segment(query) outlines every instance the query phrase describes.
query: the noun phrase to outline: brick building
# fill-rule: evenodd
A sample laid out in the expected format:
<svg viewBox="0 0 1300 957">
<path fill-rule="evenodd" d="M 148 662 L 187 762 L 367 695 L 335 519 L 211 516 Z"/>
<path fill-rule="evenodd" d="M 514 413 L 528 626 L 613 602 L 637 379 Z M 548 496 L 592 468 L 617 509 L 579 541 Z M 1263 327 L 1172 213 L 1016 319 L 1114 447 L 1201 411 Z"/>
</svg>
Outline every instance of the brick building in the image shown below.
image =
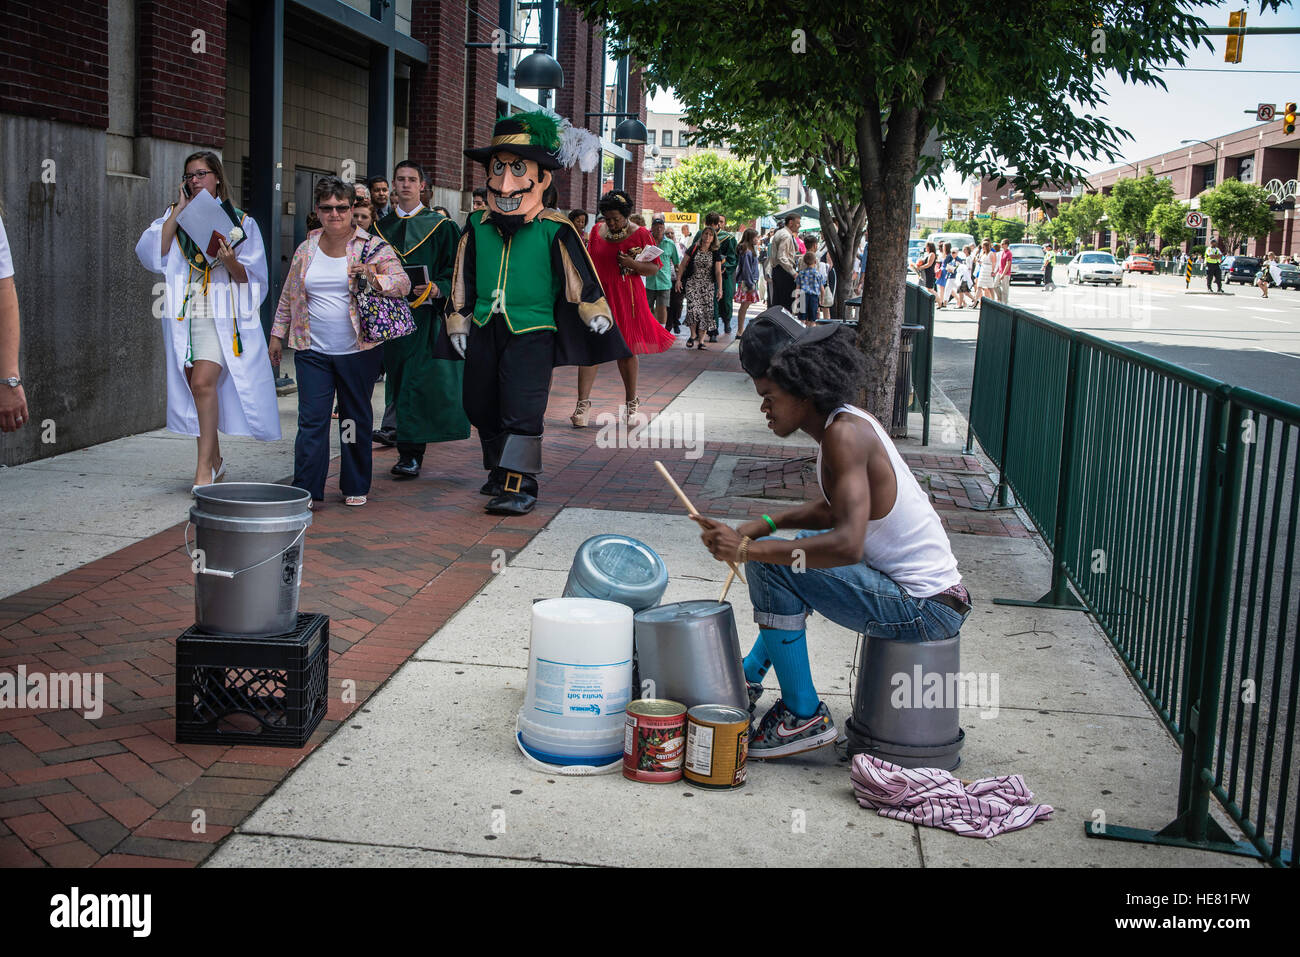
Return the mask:
<svg viewBox="0 0 1300 957">
<path fill-rule="evenodd" d="M 1144 176 L 1149 169 L 1155 177 L 1169 180 L 1177 200 L 1198 209 L 1199 194 L 1230 177 L 1268 189 L 1274 213 L 1274 229 L 1266 238 L 1248 240 L 1246 253 L 1253 256 L 1271 251 L 1283 256 L 1300 254 L 1300 222 L 1296 221 L 1297 183 L 1300 178 L 1300 135 L 1283 133 L 1280 119 L 1215 137 L 1210 140 L 1190 142 L 1174 150 L 1093 174 L 1073 192 L 1109 195 L 1118 179 Z M 995 213 L 1002 218 L 1025 220 L 1030 213 L 1024 202 L 1012 194 L 1010 181 L 998 190 L 995 179 L 979 183 L 977 211 Z M 1117 246 L 1118 238 L 1103 228 L 1086 241 L 1104 248 Z M 1208 221 L 1187 246 L 1205 245 L 1207 236 L 1215 235 L 1213 223 Z M 1070 193 L 1067 185 L 1059 201 L 1069 202 Z M 1054 215 L 1055 198 L 1049 205 L 1048 214 Z"/>
<path fill-rule="evenodd" d="M 461 155 L 464 148 L 488 142 L 496 115 L 546 105 L 597 132 L 606 77 L 604 30 L 551 0 L 150 0 L 64 0 L 55 8 L 29 0 L 7 2 L 0 40 L 0 204 L 14 255 L 23 329 L 20 364 L 33 417 L 57 421 L 57 442 L 43 442 L 36 428 L 0 437 L 0 464 L 15 464 L 159 427 L 166 420 L 163 348 L 154 309 L 156 277 L 141 269 L 133 250 L 140 233 L 174 198 L 185 155 L 210 148 L 222 156 L 234 202 L 257 219 L 271 262 L 272 286 L 263 315 L 267 327 L 293 250 L 302 241 L 314 183 L 323 175 L 363 178 L 408 157 L 422 163 L 432 179 L 434 200 L 462 220 L 484 172 Z M 558 91 L 523 92 L 513 86 L 514 65 L 532 50 L 496 51 L 466 43 L 491 43 L 498 28 L 513 42 L 526 41 L 545 48 L 562 66 L 566 82 Z M 590 174 L 563 172 L 557 179 L 561 207 L 595 208 L 600 169 Z M 604 150 L 640 169 L 642 148 L 625 149 L 605 138 Z M 640 76 L 631 74 L 626 109 L 645 115 Z M 641 204 L 641 177 L 627 176 L 627 188 Z"/>
</svg>

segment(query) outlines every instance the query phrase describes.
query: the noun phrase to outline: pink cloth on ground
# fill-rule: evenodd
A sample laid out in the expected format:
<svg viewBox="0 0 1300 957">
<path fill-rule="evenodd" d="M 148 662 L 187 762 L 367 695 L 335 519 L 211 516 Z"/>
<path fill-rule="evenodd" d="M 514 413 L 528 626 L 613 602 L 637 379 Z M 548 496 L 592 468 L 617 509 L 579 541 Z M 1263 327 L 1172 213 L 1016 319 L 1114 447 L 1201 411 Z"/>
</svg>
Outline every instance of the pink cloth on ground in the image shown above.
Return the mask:
<svg viewBox="0 0 1300 957">
<path fill-rule="evenodd" d="M 904 769 L 864 753 L 852 759 L 851 777 L 856 798 L 862 807 L 877 809 L 880 816 L 949 830 L 964 836 L 987 838 L 1026 827 L 1040 819 L 1048 819 L 1053 811 L 1052 806 L 1029 804 L 1033 797 L 1020 774 L 981 779 L 966 785 L 949 773 L 938 769 Z"/>
</svg>

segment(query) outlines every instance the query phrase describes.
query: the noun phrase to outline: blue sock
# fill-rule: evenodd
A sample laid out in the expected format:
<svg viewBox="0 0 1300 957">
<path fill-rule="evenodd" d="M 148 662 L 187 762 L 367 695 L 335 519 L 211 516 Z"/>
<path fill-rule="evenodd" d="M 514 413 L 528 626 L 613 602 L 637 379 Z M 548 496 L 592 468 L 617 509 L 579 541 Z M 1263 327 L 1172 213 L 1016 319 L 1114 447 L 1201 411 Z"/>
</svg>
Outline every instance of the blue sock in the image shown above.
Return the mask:
<svg viewBox="0 0 1300 957">
<path fill-rule="evenodd" d="M 766 651 L 765 642 L 761 631 L 750 651 L 744 659 L 744 671 L 747 683 L 761 683 L 771 664 Z"/>
<path fill-rule="evenodd" d="M 760 639 L 764 644 L 767 655 L 776 671 L 784 703 L 797 718 L 809 718 L 816 712 L 820 702 L 812 680 L 806 640 L 806 630 L 802 629 L 796 631 L 764 628 L 760 632 Z"/>
</svg>

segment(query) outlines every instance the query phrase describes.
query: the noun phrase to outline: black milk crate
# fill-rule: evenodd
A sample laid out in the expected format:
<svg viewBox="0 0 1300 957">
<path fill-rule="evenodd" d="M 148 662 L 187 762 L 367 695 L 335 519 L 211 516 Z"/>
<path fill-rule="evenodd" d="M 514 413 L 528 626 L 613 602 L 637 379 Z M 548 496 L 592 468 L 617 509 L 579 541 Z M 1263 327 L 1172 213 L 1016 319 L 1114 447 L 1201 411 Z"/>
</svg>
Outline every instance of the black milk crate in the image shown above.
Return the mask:
<svg viewBox="0 0 1300 957">
<path fill-rule="evenodd" d="M 263 638 L 207 635 L 192 627 L 178 638 L 176 648 L 176 740 L 181 743 L 232 745 L 243 744 L 302 748 L 325 715 L 328 702 L 329 619 L 326 615 L 299 613 L 296 629 L 281 635 Z"/>
</svg>

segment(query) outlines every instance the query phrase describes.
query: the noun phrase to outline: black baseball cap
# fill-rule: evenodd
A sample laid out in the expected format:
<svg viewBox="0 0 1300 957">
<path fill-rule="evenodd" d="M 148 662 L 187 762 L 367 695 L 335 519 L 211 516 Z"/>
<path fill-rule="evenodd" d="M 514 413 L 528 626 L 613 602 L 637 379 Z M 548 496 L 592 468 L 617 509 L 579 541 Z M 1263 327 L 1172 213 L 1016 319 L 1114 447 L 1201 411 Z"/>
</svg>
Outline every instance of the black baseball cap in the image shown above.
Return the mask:
<svg viewBox="0 0 1300 957">
<path fill-rule="evenodd" d="M 768 309 L 748 324 L 740 342 L 739 353 L 741 366 L 751 378 L 765 377 L 773 359 L 780 350 L 794 342 L 809 343 L 820 341 L 827 338 L 840 328 L 840 323 L 822 323 L 810 329 L 783 307 L 777 306 Z"/>
</svg>

